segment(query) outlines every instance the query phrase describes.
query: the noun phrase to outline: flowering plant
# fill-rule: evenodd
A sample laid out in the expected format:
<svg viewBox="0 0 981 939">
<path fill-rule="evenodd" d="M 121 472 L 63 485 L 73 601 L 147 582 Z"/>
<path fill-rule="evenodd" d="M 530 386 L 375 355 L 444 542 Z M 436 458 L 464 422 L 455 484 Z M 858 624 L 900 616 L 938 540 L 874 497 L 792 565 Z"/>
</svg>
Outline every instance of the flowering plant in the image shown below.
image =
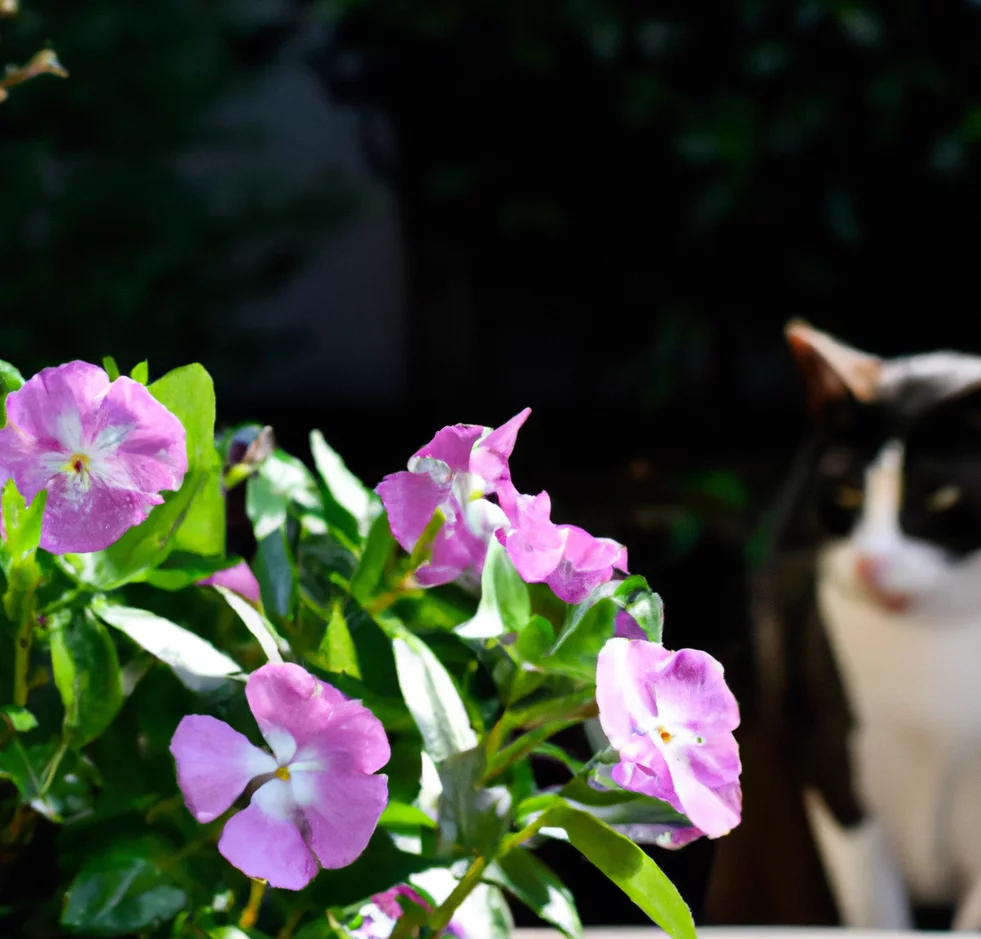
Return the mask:
<svg viewBox="0 0 981 939">
<path fill-rule="evenodd" d="M 270 429 L 246 425 L 216 437 L 213 383 L 199 364 L 180 368 L 150 383 L 146 362 L 126 377 L 109 358 L 102 367 L 75 361 L 24 379 L 13 366 L 0 362 L 1 612 L 8 645 L 0 677 L 0 921 L 5 935 L 147 936 L 276 939 L 506 936 L 511 922 L 508 900 L 521 902 L 570 938 L 582 933 L 574 897 L 532 850 L 545 838 L 565 838 L 675 939 L 695 936 L 690 910 L 642 844 L 671 847 L 727 833 L 740 819 L 738 709 L 718 663 L 704 652 L 663 648 L 661 601 L 629 566 L 624 546 L 552 518 L 548 493 L 521 494 L 508 466 L 528 409 L 498 428 L 449 425 L 372 490 L 355 477 L 316 430 L 310 439 L 313 469 L 275 446 Z M 242 485 L 257 547 L 250 559 L 226 554 L 226 494 Z M 596 718 L 610 745 L 581 762 L 554 743 L 555 735 Z M 535 778 L 542 760 L 564 767 L 568 781 L 544 789 Z"/>
</svg>

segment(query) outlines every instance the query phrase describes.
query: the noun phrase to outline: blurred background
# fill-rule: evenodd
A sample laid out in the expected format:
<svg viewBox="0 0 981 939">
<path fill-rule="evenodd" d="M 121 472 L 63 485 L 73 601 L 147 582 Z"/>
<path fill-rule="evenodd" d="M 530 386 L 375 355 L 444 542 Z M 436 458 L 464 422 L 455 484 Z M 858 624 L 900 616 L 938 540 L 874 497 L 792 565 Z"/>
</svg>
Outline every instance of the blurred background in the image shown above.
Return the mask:
<svg viewBox="0 0 981 939">
<path fill-rule="evenodd" d="M 981 2 L 905 0 L 886 5 L 836 0 L 743 0 L 723 5 L 613 0 L 86 0 L 24 0 L 17 15 L 0 21 L 0 59 L 19 64 L 50 42 L 71 77 L 41 76 L 11 89 L 0 110 L 0 355 L 27 372 L 68 359 L 114 354 L 124 369 L 149 356 L 152 376 L 192 359 L 202 361 L 217 379 L 220 417 L 272 423 L 283 446 L 305 456 L 307 430 L 319 426 L 356 472 L 374 484 L 448 422 L 500 423 L 527 404 L 534 408 L 511 464 L 520 489 L 551 491 L 556 517 L 629 544 L 632 565 L 665 597 L 669 643 L 704 647 L 725 661 L 738 693 L 748 664 L 745 574 L 759 556 L 759 523 L 806 427 L 801 391 L 781 336 L 785 320 L 799 315 L 859 346 L 887 355 L 948 347 L 981 352 L 981 321 L 975 312 L 981 147 Z M 586 923 L 641 922 L 642 913 L 558 844 L 546 856 L 573 885 Z M 659 860 L 697 910 L 702 901 L 713 845 L 703 842 Z"/>
</svg>

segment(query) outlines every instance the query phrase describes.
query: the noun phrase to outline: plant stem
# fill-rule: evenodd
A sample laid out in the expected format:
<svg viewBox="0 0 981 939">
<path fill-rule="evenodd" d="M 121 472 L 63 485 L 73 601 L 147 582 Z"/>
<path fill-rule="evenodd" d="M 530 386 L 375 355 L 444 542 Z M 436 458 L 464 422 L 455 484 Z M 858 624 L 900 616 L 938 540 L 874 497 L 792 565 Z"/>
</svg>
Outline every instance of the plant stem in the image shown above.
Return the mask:
<svg viewBox="0 0 981 939">
<path fill-rule="evenodd" d="M 42 781 L 38 796 L 42 799 L 49 789 L 53 782 L 59 767 L 69 747 L 69 743 L 67 739 L 63 737 L 56 752 L 48 766 Z"/>
<path fill-rule="evenodd" d="M 248 902 L 239 919 L 238 923 L 239 929 L 251 929 L 255 924 L 267 885 L 267 881 L 253 878 L 250 882 L 250 892 Z"/>
<path fill-rule="evenodd" d="M 283 926 L 276 934 L 276 939 L 291 939 L 292 935 L 307 909 L 308 908 L 300 906 L 293 910 L 286 919 Z"/>
<path fill-rule="evenodd" d="M 524 734 L 493 757 L 490 765 L 485 773 L 481 784 L 486 785 L 490 780 L 504 772 L 512 765 L 532 751 L 539 745 L 558 732 L 578 724 L 578 720 L 558 721 L 543 726 Z"/>
<path fill-rule="evenodd" d="M 461 880 L 447 898 L 429 917 L 429 924 L 433 931 L 432 939 L 437 939 L 448 926 L 453 915 L 459 907 L 479 882 L 488 863 L 486 858 L 478 856 L 473 861 Z"/>
<path fill-rule="evenodd" d="M 14 673 L 13 703 L 18 706 L 26 706 L 29 691 L 28 674 L 34 619 L 34 589 L 17 596 L 18 628 L 15 640 Z"/>
</svg>

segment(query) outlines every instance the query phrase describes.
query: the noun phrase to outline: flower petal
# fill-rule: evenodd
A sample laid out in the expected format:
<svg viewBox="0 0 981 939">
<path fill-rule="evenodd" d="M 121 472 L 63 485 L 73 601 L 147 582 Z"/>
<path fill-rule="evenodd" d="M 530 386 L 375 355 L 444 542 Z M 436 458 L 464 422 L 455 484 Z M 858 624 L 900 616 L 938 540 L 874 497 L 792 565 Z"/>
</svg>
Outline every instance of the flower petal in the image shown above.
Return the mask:
<svg viewBox="0 0 981 939">
<path fill-rule="evenodd" d="M 348 866 L 364 851 L 388 802 L 387 776 L 336 771 L 332 768 L 322 772 L 297 772 L 292 770 L 290 784 L 306 825 L 307 842 L 322 865 L 326 870 Z"/>
<path fill-rule="evenodd" d="M 227 821 L 218 845 L 219 852 L 232 864 L 248 876 L 265 880 L 274 887 L 298 891 L 306 886 L 318 872 L 317 862 L 304 840 L 298 825 L 298 811 L 288 782 L 280 779 L 273 779 L 260 786 L 253 796 L 250 805 Z"/>
<path fill-rule="evenodd" d="M 5 400 L 9 427 L 16 427 L 24 434 L 45 442 L 48 447 L 56 443 L 69 452 L 81 449 L 83 426 L 89 423 L 110 383 L 107 373 L 97 366 L 81 361 L 73 361 L 60 366 L 42 369 Z"/>
<path fill-rule="evenodd" d="M 651 752 L 644 755 L 645 765 L 628 761 L 622 761 L 611 769 L 611 778 L 619 785 L 626 789 L 646 795 L 668 803 L 677 811 L 683 813 L 684 809 L 673 784 L 669 767 L 663 756 L 655 747 Z"/>
<path fill-rule="evenodd" d="M 734 730 L 739 724 L 739 710 L 735 697 L 725 683 L 723 666 L 704 650 L 683 649 L 673 653 L 657 665 L 656 686 L 657 707 L 662 719 L 675 726 L 684 726 L 694 733 L 702 736 Z"/>
<path fill-rule="evenodd" d="M 615 636 L 622 638 L 632 639 L 647 640 L 647 635 L 636 621 L 632 615 L 622 608 L 617 614 L 615 621 Z"/>
<path fill-rule="evenodd" d="M 439 460 L 445 463 L 453 473 L 469 472 L 471 453 L 474 445 L 486 429 L 479 425 L 458 424 L 445 427 L 438 432 L 431 441 L 419 449 L 410 460 L 410 470 L 415 462 L 426 458 Z"/>
<path fill-rule="evenodd" d="M 130 528 L 145 520 L 154 506 L 162 502 L 161 497 L 128 490 L 114 488 L 92 477 L 82 481 L 63 472 L 47 480 L 46 487 L 48 493 L 42 528 L 41 547 L 54 554 L 81 553 L 103 550 L 117 540 Z"/>
<path fill-rule="evenodd" d="M 227 810 L 252 779 L 259 775 L 275 771 L 277 765 L 272 756 L 251 744 L 246 737 L 222 721 L 206 715 L 190 715 L 183 718 L 175 731 L 170 747 L 177 769 L 177 781 L 189 810 L 200 823 L 208 823 Z"/>
<path fill-rule="evenodd" d="M 86 426 L 86 443 L 91 446 L 93 456 L 107 479 L 112 479 L 121 487 L 147 493 L 179 489 L 187 470 L 186 432 L 180 421 L 141 384 L 127 377 L 119 377 L 111 384 L 90 426 Z"/>
<path fill-rule="evenodd" d="M 450 482 L 440 483 L 432 479 L 429 474 L 402 471 L 385 477 L 375 490 L 381 499 L 387 513 L 392 534 L 403 549 L 411 552 L 437 508 L 451 496 Z"/>
<path fill-rule="evenodd" d="M 533 497 L 519 495 L 510 518 L 514 527 L 509 531 L 498 530 L 497 537 L 505 547 L 512 562 L 523 580 L 530 583 L 541 582 L 551 575 L 562 558 L 565 546 L 565 535 L 549 518 L 551 506 L 549 494 L 544 491 Z"/>
<path fill-rule="evenodd" d="M 525 408 L 504 424 L 492 431 L 476 445 L 470 457 L 470 471 L 482 478 L 487 485 L 486 493 L 493 493 L 501 481 L 510 479 L 508 460 L 516 443 L 517 434 L 531 412 L 531 408 Z"/>
<path fill-rule="evenodd" d="M 263 735 L 275 754 L 281 765 L 285 765 L 312 740 L 325 733 L 336 716 L 336 710 L 352 703 L 336 689 L 321 681 L 301 667 L 290 663 L 268 663 L 252 673 L 246 684 L 246 694 L 249 705 Z"/>
<path fill-rule="evenodd" d="M 712 839 L 726 834 L 740 823 L 740 812 L 732 806 L 731 799 L 699 781 L 694 774 L 682 771 L 672 772 L 672 780 L 683 812 L 695 826 L 702 830 Z"/>
<path fill-rule="evenodd" d="M 256 606 L 261 605 L 261 595 L 258 581 L 245 560 L 231 567 L 217 572 L 197 582 L 202 586 L 223 586 L 236 593 Z"/>
<path fill-rule="evenodd" d="M 594 537 L 579 527 L 571 525 L 557 526 L 565 534 L 565 547 L 562 560 L 546 581 L 556 595 L 570 604 L 580 603 L 588 597 L 594 589 L 611 578 L 614 566 L 626 572 L 627 555 L 625 547 L 611 539 Z"/>
</svg>

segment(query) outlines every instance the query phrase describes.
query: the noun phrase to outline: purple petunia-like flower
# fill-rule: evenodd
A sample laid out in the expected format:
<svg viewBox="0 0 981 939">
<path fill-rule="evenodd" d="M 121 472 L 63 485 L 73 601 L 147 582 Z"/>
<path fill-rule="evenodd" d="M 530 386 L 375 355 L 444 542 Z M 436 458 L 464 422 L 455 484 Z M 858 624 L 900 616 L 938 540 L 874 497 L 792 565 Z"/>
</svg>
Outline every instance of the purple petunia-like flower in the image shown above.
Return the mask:
<svg viewBox="0 0 981 939">
<path fill-rule="evenodd" d="M 256 606 L 261 605 L 261 596 L 259 583 L 246 561 L 242 561 L 231 567 L 218 571 L 199 581 L 198 586 L 222 586 L 238 594 Z"/>
<path fill-rule="evenodd" d="M 612 539 L 595 537 L 575 525 L 555 525 L 550 518 L 551 506 L 549 494 L 544 491 L 535 496 L 519 494 L 508 482 L 499 488 L 498 498 L 510 524 L 496 530 L 496 537 L 504 545 L 513 564 L 523 580 L 530 583 L 545 582 L 559 598 L 569 603 L 580 603 L 599 585 L 611 579 L 614 568 L 627 572 L 627 549 Z"/>
<path fill-rule="evenodd" d="M 406 884 L 401 884 L 372 897 L 370 902 L 359 910 L 362 921 L 361 925 L 350 932 L 359 939 L 388 939 L 404 911 L 398 901 L 398 897 L 403 897 L 431 913 L 433 906 L 412 887 Z M 457 921 L 451 921 L 446 928 L 445 933 L 461 939 L 465 939 L 465 933 Z"/>
<path fill-rule="evenodd" d="M 741 814 L 740 761 L 737 743 L 732 732 L 740 722 L 737 702 L 725 682 L 722 665 L 704 651 L 687 649 L 671 652 L 655 642 L 617 638 L 608 640 L 598 656 L 596 682 L 600 724 L 610 742 L 619 753 L 620 761 L 612 770 L 613 779 L 624 788 L 663 800 L 690 819 L 693 828 L 675 830 L 667 846 L 678 846 L 703 834 L 713 838 L 726 834 L 739 823 Z"/>
<path fill-rule="evenodd" d="M 431 557 L 416 570 L 416 579 L 423 587 L 449 583 L 467 571 L 481 572 L 488 542 L 496 528 L 508 523 L 500 507 L 484 498 L 510 482 L 508 459 L 514 447 L 518 431 L 531 412 L 526 408 L 499 428 L 493 430 L 479 425 L 457 424 L 442 429 L 410 458 L 407 470 L 386 476 L 376 489 L 387 511 L 392 534 L 405 551 L 412 551 L 438 509 L 445 519 L 433 542 Z"/>
<path fill-rule="evenodd" d="M 29 502 L 42 490 L 48 490 L 42 525 L 41 547 L 56 554 L 99 551 L 109 546 L 130 528 L 146 519 L 152 508 L 163 501 L 160 491 L 179 489 L 187 470 L 186 435 L 181 422 L 140 383 L 122 376 L 111 382 L 105 370 L 79 360 L 40 371 L 6 399 L 7 424 L 0 432 L 0 482 L 12 476 L 21 495 Z"/>
<path fill-rule="evenodd" d="M 255 746 L 243 735 L 218 719 L 200 714 L 183 717 L 169 747 L 176 761 L 178 783 L 188 808 L 200 823 L 209 823 L 229 809 L 248 785 L 254 788 L 249 806 L 226 822 L 218 847 L 225 859 L 249 876 L 266 880 L 272 886 L 299 891 L 316 875 L 319 866 L 331 870 L 351 864 L 364 850 L 388 801 L 387 776 L 374 774 L 390 760 L 390 747 L 381 722 L 359 702 L 350 699 L 295 664 L 269 663 L 251 674 L 246 685 L 247 701 L 272 754 Z"/>
</svg>

